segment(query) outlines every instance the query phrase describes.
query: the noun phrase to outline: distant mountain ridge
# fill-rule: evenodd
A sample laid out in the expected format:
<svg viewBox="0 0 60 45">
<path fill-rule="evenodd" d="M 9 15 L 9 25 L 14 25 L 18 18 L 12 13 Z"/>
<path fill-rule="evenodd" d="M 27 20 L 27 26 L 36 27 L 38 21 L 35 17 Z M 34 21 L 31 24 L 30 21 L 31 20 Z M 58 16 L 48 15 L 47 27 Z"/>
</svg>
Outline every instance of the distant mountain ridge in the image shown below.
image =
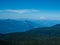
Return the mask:
<svg viewBox="0 0 60 45">
<path fill-rule="evenodd" d="M 35 35 L 35 36 L 41 36 L 41 35 L 44 36 L 44 35 L 47 35 L 48 36 L 49 35 L 51 37 L 51 36 L 57 36 L 58 35 L 60 37 L 60 27 L 59 28 L 55 28 L 58 27 L 60 24 L 58 24 L 51 27 L 42 27 L 42 28 L 35 28 L 25 32 L 16 32 L 16 33 L 9 33 L 4 35 L 9 35 L 12 34 L 12 37 L 13 35 L 18 36 L 18 35 L 23 36 L 24 35 L 24 36 L 29 36 L 29 35 L 32 36 L 32 35 Z M 17 34 L 17 35 L 15 35 L 15 34 Z M 56 34 L 58 34 L 56 35 Z M 3 34 L 2 35 L 3 35 Z M 31 35 L 30 35 L 31 34 Z M 59 35 L 58 35 L 59 34 Z"/>
<path fill-rule="evenodd" d="M 51 27 L 48 27 L 36 28 L 33 29 L 25 32 L 20 32 L 12 33 L 4 34 L 4 37 L 3 35 L 1 39 L 6 40 L 12 44 L 14 43 L 16 45 L 57 45 L 55 44 L 60 45 L 60 28 L 60 24 L 57 24 Z M 59 28 L 55 28 L 58 27 L 59 27 Z"/>
<path fill-rule="evenodd" d="M 0 33 L 7 33 L 11 32 L 9 33 L 14 32 L 19 32 L 20 30 L 20 32 L 31 29 L 34 27 L 32 25 L 25 21 L 21 21 L 13 20 L 7 19 L 9 20 L 0 20 Z"/>
<path fill-rule="evenodd" d="M 34 28 L 43 27 L 49 27 L 53 25 L 58 24 L 60 23 L 60 21 L 55 21 L 43 20 L 17 20 L 7 19 L 5 20 L 0 20 L 0 33 L 9 33 L 18 32 L 22 32 L 30 30 Z"/>
</svg>

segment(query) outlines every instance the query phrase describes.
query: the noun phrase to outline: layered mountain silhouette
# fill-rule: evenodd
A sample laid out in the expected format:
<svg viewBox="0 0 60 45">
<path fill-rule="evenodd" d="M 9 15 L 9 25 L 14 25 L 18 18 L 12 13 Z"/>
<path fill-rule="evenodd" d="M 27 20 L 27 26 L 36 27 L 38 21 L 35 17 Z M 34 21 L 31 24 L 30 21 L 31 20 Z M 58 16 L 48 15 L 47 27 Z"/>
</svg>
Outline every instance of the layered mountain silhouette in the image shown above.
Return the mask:
<svg viewBox="0 0 60 45">
<path fill-rule="evenodd" d="M 0 33 L 5 33 L 18 32 L 23 32 L 31 29 L 35 27 L 33 26 L 29 23 L 27 23 L 29 22 L 24 20 L 23 22 L 22 20 L 20 21 L 7 19 L 8 20 L 0 20 Z"/>
<path fill-rule="evenodd" d="M 0 33 L 6 33 L 19 32 L 23 32 L 28 31 L 34 28 L 43 27 L 49 27 L 53 25 L 58 24 L 60 23 L 60 21 L 55 21 L 43 20 L 17 20 L 7 19 L 5 20 L 0 20 Z"/>
<path fill-rule="evenodd" d="M 3 40 L 7 40 L 9 42 L 13 45 L 13 44 L 16 45 L 60 45 L 60 24 L 59 24 L 49 27 L 35 28 L 25 32 L 20 32 L 12 33 L 4 34 L 1 39 Z"/>
</svg>

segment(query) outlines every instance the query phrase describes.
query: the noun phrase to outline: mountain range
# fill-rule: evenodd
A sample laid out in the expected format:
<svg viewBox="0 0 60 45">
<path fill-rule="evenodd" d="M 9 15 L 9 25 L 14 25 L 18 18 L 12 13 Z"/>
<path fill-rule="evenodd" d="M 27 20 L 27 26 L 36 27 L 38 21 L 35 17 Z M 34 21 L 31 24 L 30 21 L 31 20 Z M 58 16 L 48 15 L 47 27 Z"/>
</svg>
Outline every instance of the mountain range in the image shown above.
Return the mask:
<svg viewBox="0 0 60 45">
<path fill-rule="evenodd" d="M 0 42 L 0 44 L 4 45 L 5 44 L 6 45 L 12 44 L 12 45 L 60 45 L 60 24 L 56 24 L 57 25 L 51 26 L 51 27 L 40 27 L 40 28 L 35 28 L 24 32 L 17 32 L 16 33 L 14 32 L 14 33 L 1 34 L 0 40 L 2 41 L 3 43 Z M 7 43 L 4 43 L 4 41 Z M 3 43 L 4 43 L 4 44 Z"/>
<path fill-rule="evenodd" d="M 0 33 L 8 33 L 19 32 L 23 32 L 28 31 L 34 28 L 43 27 L 48 27 L 52 26 L 56 24 L 59 24 L 60 22 L 59 20 L 17 20 L 8 19 L 4 20 L 0 20 Z"/>
</svg>

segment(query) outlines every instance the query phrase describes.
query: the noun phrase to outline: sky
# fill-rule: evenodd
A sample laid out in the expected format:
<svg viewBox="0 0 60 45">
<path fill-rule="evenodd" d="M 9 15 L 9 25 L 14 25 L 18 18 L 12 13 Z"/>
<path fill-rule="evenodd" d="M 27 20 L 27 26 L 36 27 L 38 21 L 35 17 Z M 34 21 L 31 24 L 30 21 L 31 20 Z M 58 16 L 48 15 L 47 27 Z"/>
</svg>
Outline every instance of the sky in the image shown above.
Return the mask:
<svg viewBox="0 0 60 45">
<path fill-rule="evenodd" d="M 37 20 L 60 20 L 60 0 L 0 0 L 0 19 L 24 19 Z"/>
</svg>

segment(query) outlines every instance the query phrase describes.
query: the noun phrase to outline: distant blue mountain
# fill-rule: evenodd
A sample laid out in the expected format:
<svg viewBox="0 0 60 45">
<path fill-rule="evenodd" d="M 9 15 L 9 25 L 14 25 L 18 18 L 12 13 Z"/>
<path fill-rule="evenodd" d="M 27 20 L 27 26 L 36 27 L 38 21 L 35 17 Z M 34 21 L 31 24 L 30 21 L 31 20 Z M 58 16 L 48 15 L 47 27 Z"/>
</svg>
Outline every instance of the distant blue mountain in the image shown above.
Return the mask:
<svg viewBox="0 0 60 45">
<path fill-rule="evenodd" d="M 24 21 L 19 20 L 21 21 L 19 21 L 13 20 L 7 19 L 9 20 L 0 20 L 0 33 L 7 33 L 16 32 L 20 32 L 29 30 L 33 28 L 33 26 L 31 24 L 24 20 Z"/>
<path fill-rule="evenodd" d="M 60 45 L 60 24 L 56 24 L 56 25 L 49 27 L 47 27 L 35 28 L 25 32 L 18 32 L 5 34 L 2 35 L 1 33 L 0 44 L 1 45 Z"/>
<path fill-rule="evenodd" d="M 17 20 L 7 19 L 5 20 L 0 20 L 0 33 L 5 33 L 18 32 L 22 32 L 30 30 L 34 28 L 43 27 L 49 27 L 56 24 L 60 24 L 60 21 L 56 20 Z"/>
<path fill-rule="evenodd" d="M 60 20 L 34 20 L 30 22 L 33 22 L 36 27 L 48 27 L 58 24 L 60 24 Z"/>
</svg>

